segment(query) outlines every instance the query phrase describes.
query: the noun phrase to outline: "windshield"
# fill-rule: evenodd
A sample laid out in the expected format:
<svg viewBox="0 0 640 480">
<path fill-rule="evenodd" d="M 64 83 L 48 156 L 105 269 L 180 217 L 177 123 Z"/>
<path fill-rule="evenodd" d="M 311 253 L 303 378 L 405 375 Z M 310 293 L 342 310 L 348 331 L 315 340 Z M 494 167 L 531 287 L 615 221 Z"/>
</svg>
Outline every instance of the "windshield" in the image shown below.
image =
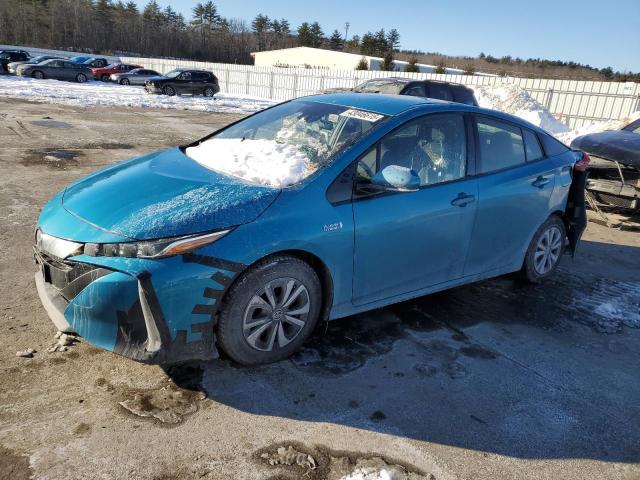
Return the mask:
<svg viewBox="0 0 640 480">
<path fill-rule="evenodd" d="M 387 118 L 383 115 L 344 106 L 304 101 L 292 101 L 269 109 L 248 118 L 203 141 L 196 146 L 187 148 L 185 152 L 189 157 L 207 168 L 254 183 L 275 187 L 285 187 L 299 182 L 329 163 L 337 153 L 360 138 L 376 124 Z"/>
<path fill-rule="evenodd" d="M 355 87 L 354 91 L 364 93 L 372 93 L 395 94 L 399 94 L 402 89 L 406 84 L 401 82 L 379 81 L 369 81 Z"/>
<path fill-rule="evenodd" d="M 170 78 L 174 78 L 181 74 L 183 71 L 184 70 L 177 69 L 175 70 L 173 70 L 163 75 L 166 77 Z"/>
</svg>

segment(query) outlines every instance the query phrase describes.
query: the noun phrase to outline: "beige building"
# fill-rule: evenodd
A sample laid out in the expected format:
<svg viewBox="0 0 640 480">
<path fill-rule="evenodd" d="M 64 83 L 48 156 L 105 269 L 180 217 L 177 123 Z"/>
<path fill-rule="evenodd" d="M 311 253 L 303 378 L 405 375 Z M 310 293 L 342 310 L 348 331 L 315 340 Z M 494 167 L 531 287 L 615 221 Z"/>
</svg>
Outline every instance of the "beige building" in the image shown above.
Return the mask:
<svg viewBox="0 0 640 480">
<path fill-rule="evenodd" d="M 295 47 L 284 49 L 265 51 L 251 53 L 255 66 L 294 68 L 312 68 L 346 70 L 354 70 L 363 57 L 367 63 L 369 70 L 379 70 L 383 59 L 381 58 L 330 50 L 307 47 Z M 417 64 L 420 72 L 427 73 L 433 73 L 437 67 L 431 65 Z M 403 71 L 408 62 L 395 60 L 394 63 L 397 71 Z M 446 74 L 463 74 L 462 70 L 450 68 L 446 68 Z"/>
</svg>

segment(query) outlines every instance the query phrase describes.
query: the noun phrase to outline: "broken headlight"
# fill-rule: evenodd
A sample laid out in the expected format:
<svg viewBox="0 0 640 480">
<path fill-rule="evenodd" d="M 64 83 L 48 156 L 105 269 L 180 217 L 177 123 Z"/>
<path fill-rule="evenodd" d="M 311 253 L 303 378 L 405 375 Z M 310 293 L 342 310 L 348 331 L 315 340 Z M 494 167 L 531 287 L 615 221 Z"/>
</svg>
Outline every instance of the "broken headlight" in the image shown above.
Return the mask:
<svg viewBox="0 0 640 480">
<path fill-rule="evenodd" d="M 175 237 L 146 241 L 119 243 L 106 243 L 102 244 L 94 243 L 86 243 L 84 247 L 84 254 L 92 256 L 98 256 L 140 258 L 159 258 L 183 254 L 214 242 L 229 233 L 230 229 L 202 235 Z"/>
</svg>

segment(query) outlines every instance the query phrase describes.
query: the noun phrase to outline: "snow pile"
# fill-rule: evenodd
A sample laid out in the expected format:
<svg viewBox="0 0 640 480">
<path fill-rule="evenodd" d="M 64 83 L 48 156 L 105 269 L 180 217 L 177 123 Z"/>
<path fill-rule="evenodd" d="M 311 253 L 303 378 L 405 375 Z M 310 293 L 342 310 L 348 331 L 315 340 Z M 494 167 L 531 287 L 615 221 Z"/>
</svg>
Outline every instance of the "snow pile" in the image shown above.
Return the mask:
<svg viewBox="0 0 640 480">
<path fill-rule="evenodd" d="M 315 167 L 306 155 L 293 145 L 262 139 L 258 140 L 223 138 L 213 138 L 203 142 L 199 145 L 186 149 L 186 154 L 195 161 L 207 168 L 251 182 L 274 187 L 285 187 L 296 183 L 304 179 L 314 171 Z"/>
<path fill-rule="evenodd" d="M 490 86 L 479 86 L 473 87 L 477 101 L 481 107 L 500 111 L 514 115 L 542 128 L 548 132 L 555 136 L 572 131 L 569 127 L 557 119 L 525 90 L 515 84 L 505 83 L 500 85 Z"/>
<path fill-rule="evenodd" d="M 272 101 L 249 96 L 218 93 L 213 99 L 202 96 L 168 96 L 147 94 L 143 87 L 125 86 L 109 83 L 94 81 L 81 84 L 55 80 L 37 80 L 29 78 L 0 75 L 0 97 L 17 98 L 44 103 L 69 105 L 82 107 L 99 105 L 110 106 L 149 108 L 178 109 L 228 113 L 249 113 L 261 110 L 274 104 Z"/>
</svg>

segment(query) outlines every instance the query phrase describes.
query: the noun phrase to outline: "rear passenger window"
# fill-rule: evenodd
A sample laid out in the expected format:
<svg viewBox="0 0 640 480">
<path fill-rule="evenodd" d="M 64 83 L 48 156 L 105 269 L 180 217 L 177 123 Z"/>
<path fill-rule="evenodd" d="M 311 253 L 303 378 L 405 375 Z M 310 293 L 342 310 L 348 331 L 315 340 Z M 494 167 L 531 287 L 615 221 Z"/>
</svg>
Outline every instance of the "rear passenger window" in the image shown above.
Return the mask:
<svg viewBox="0 0 640 480">
<path fill-rule="evenodd" d="M 477 117 L 477 124 L 479 136 L 479 141 L 481 164 L 481 173 L 486 173 L 511 167 L 525 163 L 526 158 L 524 144 L 520 128 L 507 123 L 485 117 Z"/>
<path fill-rule="evenodd" d="M 452 92 L 454 101 L 460 103 L 471 105 L 475 105 L 476 103 L 474 95 L 471 90 L 464 87 L 460 87 L 454 86 L 456 87 L 451 87 Z"/>
<path fill-rule="evenodd" d="M 448 85 L 434 83 L 429 85 L 429 90 L 428 97 L 448 101 L 452 101 L 453 99 Z"/>
<path fill-rule="evenodd" d="M 544 157 L 540 144 L 537 137 L 534 132 L 524 129 L 523 133 L 525 145 L 526 156 L 526 160 L 530 162 L 538 160 Z"/>
</svg>

